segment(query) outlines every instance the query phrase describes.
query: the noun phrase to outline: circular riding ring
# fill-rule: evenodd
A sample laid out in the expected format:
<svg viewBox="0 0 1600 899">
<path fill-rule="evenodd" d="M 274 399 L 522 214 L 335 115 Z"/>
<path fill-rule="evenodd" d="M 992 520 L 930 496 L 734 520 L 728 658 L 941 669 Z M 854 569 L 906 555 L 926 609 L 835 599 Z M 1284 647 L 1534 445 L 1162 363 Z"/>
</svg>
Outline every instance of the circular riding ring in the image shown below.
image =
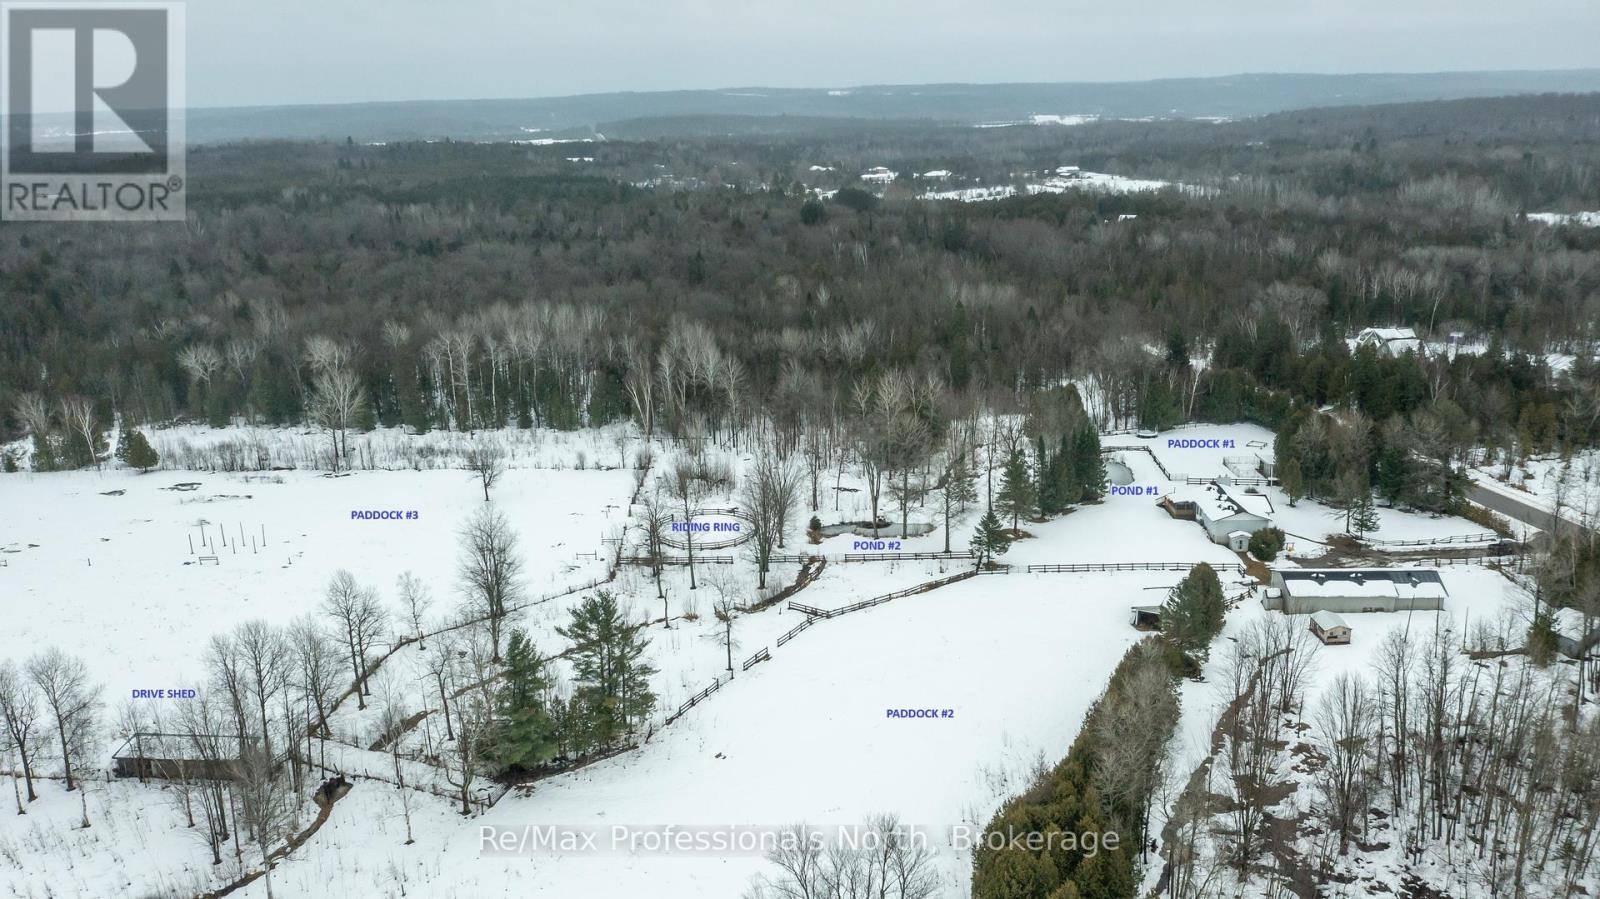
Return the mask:
<svg viewBox="0 0 1600 899">
<path fill-rule="evenodd" d="M 689 531 L 675 513 L 663 514 L 656 519 L 661 526 L 660 542 L 663 546 L 680 550 L 688 550 L 688 539 L 693 535 L 695 551 L 711 551 L 729 549 L 743 544 L 753 537 L 753 519 L 735 508 L 697 508 L 687 523 L 695 528 Z M 731 521 L 698 521 L 703 518 L 734 519 Z"/>
</svg>

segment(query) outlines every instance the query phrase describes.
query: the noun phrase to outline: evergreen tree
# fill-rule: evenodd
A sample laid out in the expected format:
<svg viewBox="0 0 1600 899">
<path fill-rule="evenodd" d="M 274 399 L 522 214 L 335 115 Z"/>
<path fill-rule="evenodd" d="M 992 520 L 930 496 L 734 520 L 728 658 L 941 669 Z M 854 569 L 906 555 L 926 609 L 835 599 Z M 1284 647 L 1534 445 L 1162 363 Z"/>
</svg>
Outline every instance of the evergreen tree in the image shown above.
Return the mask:
<svg viewBox="0 0 1600 899">
<path fill-rule="evenodd" d="M 1277 475 L 1291 507 L 1295 506 L 1301 498 L 1305 497 L 1305 488 L 1300 461 L 1293 455 L 1287 455 L 1277 466 Z"/>
<path fill-rule="evenodd" d="M 1176 368 L 1184 368 L 1190 364 L 1190 352 L 1187 339 L 1181 328 L 1175 322 L 1168 333 L 1166 349 L 1166 360 L 1168 364 Z"/>
<path fill-rule="evenodd" d="M 656 670 L 642 659 L 649 642 L 639 628 L 627 622 L 611 591 L 600 590 L 573 610 L 571 623 L 557 632 L 574 643 L 571 659 L 576 687 L 575 696 L 581 704 L 584 729 L 590 736 L 585 748 L 609 748 L 627 735 L 651 710 L 656 698 L 649 688 L 649 677 Z"/>
<path fill-rule="evenodd" d="M 969 545 L 979 568 L 991 563 L 994 558 L 1004 554 L 1008 551 L 1013 538 L 1003 530 L 1002 523 L 991 508 L 979 521 Z"/>
<path fill-rule="evenodd" d="M 1211 641 L 1221 629 L 1225 615 L 1225 601 L 1221 584 L 1216 572 L 1208 564 L 1200 563 L 1177 585 L 1171 590 L 1162 609 L 1162 632 L 1189 658 L 1202 661 L 1208 654 Z"/>
<path fill-rule="evenodd" d="M 1011 517 L 1012 529 L 1016 530 L 1021 517 L 1033 510 L 1036 504 L 1037 496 L 1025 453 L 1019 448 L 1012 453 L 1005 463 L 1002 473 L 1002 485 L 996 502 L 1002 514 Z"/>
<path fill-rule="evenodd" d="M 31 458 L 32 471 L 43 472 L 59 470 L 64 465 L 61 455 L 60 440 L 53 435 L 35 432 L 32 436 L 33 452 Z"/>
<path fill-rule="evenodd" d="M 1379 529 L 1379 517 L 1371 491 L 1364 483 L 1348 508 L 1347 521 L 1347 532 L 1358 537 Z"/>
<path fill-rule="evenodd" d="M 139 429 L 129 427 L 125 429 L 120 436 L 116 453 L 116 458 L 130 467 L 137 468 L 143 473 L 159 465 L 159 456 Z"/>
<path fill-rule="evenodd" d="M 1075 437 L 1073 473 L 1080 501 L 1100 498 L 1104 493 L 1107 476 L 1098 433 L 1092 423 L 1086 421 L 1078 430 Z"/>
<path fill-rule="evenodd" d="M 1405 447 L 1395 443 L 1386 443 L 1377 456 L 1377 490 L 1391 504 L 1401 503 L 1407 489 L 1408 477 Z"/>
<path fill-rule="evenodd" d="M 1528 631 L 1526 652 L 1530 660 L 1537 666 L 1547 667 L 1555 657 L 1559 647 L 1559 639 L 1552 615 L 1542 607 L 1535 615 Z"/>
<path fill-rule="evenodd" d="M 1250 553 L 1258 559 L 1264 562 L 1269 562 L 1274 560 L 1285 544 L 1285 535 L 1283 531 L 1276 528 L 1269 527 L 1256 530 L 1250 537 L 1248 548 Z"/>
<path fill-rule="evenodd" d="M 512 631 L 504 658 L 501 686 L 497 692 L 494 720 L 486 756 L 504 769 L 534 769 L 557 755 L 559 742 L 555 723 L 548 708 L 546 696 L 550 683 L 545 673 L 542 659 L 524 631 L 519 628 Z"/>
<path fill-rule="evenodd" d="M 1063 510 L 1076 497 L 1070 492 L 1069 478 L 1063 478 L 1063 473 L 1067 471 L 1068 456 L 1059 451 L 1053 457 L 1049 455 L 1043 435 L 1037 438 L 1037 456 L 1035 493 L 1037 509 L 1041 516 L 1053 515 Z"/>
</svg>

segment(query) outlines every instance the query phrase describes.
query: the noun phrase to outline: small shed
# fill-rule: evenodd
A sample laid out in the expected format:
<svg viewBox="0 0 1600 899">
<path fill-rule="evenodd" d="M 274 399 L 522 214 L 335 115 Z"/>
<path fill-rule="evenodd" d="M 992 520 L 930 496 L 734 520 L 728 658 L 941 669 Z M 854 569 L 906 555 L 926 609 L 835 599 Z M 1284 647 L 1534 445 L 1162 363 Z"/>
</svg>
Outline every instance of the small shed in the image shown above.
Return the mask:
<svg viewBox="0 0 1600 899">
<path fill-rule="evenodd" d="M 1231 550 L 1238 552 L 1244 552 L 1248 549 L 1251 533 L 1243 530 L 1233 530 L 1227 536 L 1227 544 Z"/>
<path fill-rule="evenodd" d="M 1310 617 L 1310 630 L 1324 645 L 1341 645 L 1351 643 L 1351 629 L 1339 614 L 1324 610 L 1313 613 Z"/>
<path fill-rule="evenodd" d="M 1134 606 L 1131 610 L 1130 624 L 1137 630 L 1144 631 L 1159 631 L 1161 627 L 1161 614 L 1162 610 L 1160 606 Z"/>
</svg>

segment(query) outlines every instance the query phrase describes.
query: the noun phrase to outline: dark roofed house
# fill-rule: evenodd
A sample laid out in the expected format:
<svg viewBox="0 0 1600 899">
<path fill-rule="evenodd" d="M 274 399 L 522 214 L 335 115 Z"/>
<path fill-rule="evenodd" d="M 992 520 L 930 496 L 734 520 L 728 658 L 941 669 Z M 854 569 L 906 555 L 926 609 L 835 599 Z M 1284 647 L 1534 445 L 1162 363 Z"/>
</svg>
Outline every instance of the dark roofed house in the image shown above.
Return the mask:
<svg viewBox="0 0 1600 899">
<path fill-rule="evenodd" d="M 1299 569 L 1281 568 L 1272 570 L 1271 585 L 1275 590 L 1268 590 L 1264 604 L 1268 609 L 1278 609 L 1290 614 L 1308 614 L 1320 611 L 1343 613 L 1441 610 L 1448 593 L 1436 568 Z"/>
</svg>

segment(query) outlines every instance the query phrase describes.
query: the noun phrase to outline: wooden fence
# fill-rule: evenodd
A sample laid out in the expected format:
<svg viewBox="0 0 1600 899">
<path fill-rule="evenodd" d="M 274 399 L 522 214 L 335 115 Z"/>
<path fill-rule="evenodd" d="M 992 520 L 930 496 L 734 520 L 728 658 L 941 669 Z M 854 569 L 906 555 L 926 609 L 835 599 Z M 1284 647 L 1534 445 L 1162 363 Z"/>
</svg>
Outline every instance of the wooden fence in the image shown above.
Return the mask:
<svg viewBox="0 0 1600 899">
<path fill-rule="evenodd" d="M 1028 573 L 1067 573 L 1121 571 L 1186 571 L 1201 563 L 1185 562 L 1124 562 L 1122 563 L 1077 563 L 1055 564 L 1029 564 L 1026 569 Z M 1242 572 L 1245 568 L 1239 563 L 1204 563 L 1218 571 Z"/>
<path fill-rule="evenodd" d="M 1502 566 L 1514 566 L 1523 561 L 1524 557 L 1520 555 L 1513 554 L 1509 555 L 1468 557 L 1444 557 L 1419 559 L 1407 557 L 1404 561 L 1408 563 L 1417 563 L 1436 567 L 1469 566 L 1495 567 Z"/>
<path fill-rule="evenodd" d="M 844 563 L 890 561 L 931 560 L 949 560 L 972 561 L 973 555 L 969 552 L 942 552 L 895 552 L 873 553 L 846 553 L 840 558 Z"/>
<path fill-rule="evenodd" d="M 912 587 L 867 599 L 838 609 L 826 610 L 793 602 L 789 602 L 789 608 L 807 615 L 812 618 L 827 619 L 873 607 L 894 599 L 926 592 L 944 586 L 976 576 L 978 572 L 974 569 L 944 578 L 916 585 Z"/>
<path fill-rule="evenodd" d="M 688 711 L 732 680 L 732 674 L 728 673 L 715 679 L 711 684 L 680 705 L 676 711 L 663 722 L 663 727 L 672 723 Z"/>
<path fill-rule="evenodd" d="M 691 560 L 686 556 L 662 556 L 658 557 L 644 556 L 625 556 L 620 559 L 622 564 L 643 565 L 689 565 Z M 736 557 L 729 555 L 718 555 L 704 556 L 696 555 L 692 560 L 694 564 L 708 564 L 721 565 L 734 563 Z"/>
<path fill-rule="evenodd" d="M 1482 534 L 1456 535 L 1444 537 L 1410 540 L 1391 540 L 1369 539 L 1364 541 L 1367 545 L 1375 547 L 1398 547 L 1448 545 L 1475 545 L 1496 543 L 1506 539 L 1496 534 Z"/>
<path fill-rule="evenodd" d="M 777 639 L 775 645 L 780 647 L 784 645 L 802 632 L 809 628 L 818 618 L 814 616 L 808 616 L 803 622 L 784 634 Z M 790 607 L 794 607 L 793 602 Z"/>
</svg>

